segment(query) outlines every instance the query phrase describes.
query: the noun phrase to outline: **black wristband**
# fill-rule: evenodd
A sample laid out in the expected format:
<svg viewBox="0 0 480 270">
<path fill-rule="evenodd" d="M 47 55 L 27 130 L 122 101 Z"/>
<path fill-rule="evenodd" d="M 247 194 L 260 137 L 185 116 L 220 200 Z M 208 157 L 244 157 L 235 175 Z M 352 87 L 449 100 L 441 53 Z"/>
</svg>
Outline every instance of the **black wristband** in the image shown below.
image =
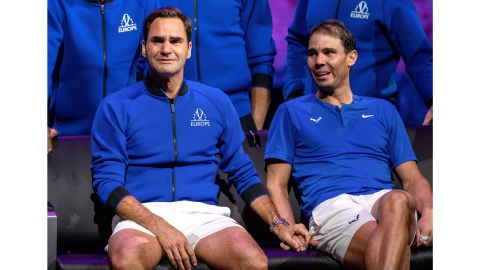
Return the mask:
<svg viewBox="0 0 480 270">
<path fill-rule="evenodd" d="M 252 75 L 252 86 L 257 87 L 264 87 L 268 89 L 269 91 L 272 89 L 273 81 L 272 76 L 260 73 L 256 73 Z"/>
<path fill-rule="evenodd" d="M 130 195 L 130 193 L 124 187 L 120 186 L 116 188 L 110 193 L 110 194 L 107 200 L 107 206 L 114 210 L 116 210 L 116 207 L 118 204 L 125 196 Z"/>
</svg>

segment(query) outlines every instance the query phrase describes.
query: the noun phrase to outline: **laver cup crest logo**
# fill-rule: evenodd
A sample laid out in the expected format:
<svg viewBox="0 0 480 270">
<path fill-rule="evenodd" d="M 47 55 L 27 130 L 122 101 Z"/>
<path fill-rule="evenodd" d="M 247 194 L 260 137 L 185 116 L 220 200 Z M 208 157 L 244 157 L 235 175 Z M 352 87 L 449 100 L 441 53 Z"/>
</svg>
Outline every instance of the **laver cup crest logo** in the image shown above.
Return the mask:
<svg viewBox="0 0 480 270">
<path fill-rule="evenodd" d="M 207 118 L 207 116 L 201 108 L 197 108 L 194 113 L 193 115 L 193 119 L 191 121 L 191 126 L 196 127 L 201 127 L 210 126 L 210 122 Z"/>
<path fill-rule="evenodd" d="M 356 9 L 352 11 L 350 16 L 351 18 L 364 19 L 368 19 L 370 14 L 369 11 L 368 6 L 366 1 L 362 1 L 354 8 Z"/>
<path fill-rule="evenodd" d="M 121 33 L 125 32 L 136 31 L 137 29 L 137 25 L 130 16 L 126 13 L 125 13 L 122 18 L 120 25 L 118 28 L 118 32 Z"/>
</svg>

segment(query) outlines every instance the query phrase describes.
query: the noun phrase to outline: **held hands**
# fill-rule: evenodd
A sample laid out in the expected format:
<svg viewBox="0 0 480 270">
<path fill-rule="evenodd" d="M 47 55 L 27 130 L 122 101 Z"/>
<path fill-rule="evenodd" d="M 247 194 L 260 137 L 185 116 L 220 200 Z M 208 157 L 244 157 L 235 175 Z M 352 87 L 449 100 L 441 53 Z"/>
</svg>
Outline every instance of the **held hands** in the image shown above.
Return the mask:
<svg viewBox="0 0 480 270">
<path fill-rule="evenodd" d="M 189 270 L 197 266 L 197 261 L 192 247 L 186 237 L 179 231 L 169 224 L 165 222 L 158 231 L 161 233 L 155 233 L 162 249 L 168 257 L 170 263 L 174 268 L 182 270 Z"/>
<path fill-rule="evenodd" d="M 417 247 L 424 246 L 428 247 L 433 245 L 433 234 L 432 215 L 432 211 L 430 210 L 428 211 L 424 211 L 422 212 L 422 216 L 418 222 L 417 223 L 416 233 L 415 240 L 415 246 Z"/>
<path fill-rule="evenodd" d="M 280 247 L 284 249 L 284 250 L 288 250 L 292 249 L 298 252 L 306 250 L 310 241 L 311 237 L 308 231 L 303 224 L 293 224 L 289 225 L 279 224 L 273 229 L 273 233 L 281 240 Z"/>
</svg>

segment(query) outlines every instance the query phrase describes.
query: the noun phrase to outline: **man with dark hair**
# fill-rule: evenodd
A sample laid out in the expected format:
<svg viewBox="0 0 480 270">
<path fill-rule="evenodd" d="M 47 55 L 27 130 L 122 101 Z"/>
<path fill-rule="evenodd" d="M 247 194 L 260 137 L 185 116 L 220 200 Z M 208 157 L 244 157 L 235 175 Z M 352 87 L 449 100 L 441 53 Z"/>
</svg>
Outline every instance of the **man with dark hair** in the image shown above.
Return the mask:
<svg viewBox="0 0 480 270">
<path fill-rule="evenodd" d="M 279 216 L 242 145 L 244 137 L 237 114 L 230 100 L 221 90 L 183 79 L 185 61 L 191 56 L 191 22 L 178 9 L 167 7 L 156 10 L 147 17 L 144 24 L 145 39 L 142 45 L 142 52 L 150 64 L 150 70 L 143 81 L 108 96 L 100 105 L 95 117 L 92 130 L 92 160 L 93 186 L 102 203 L 114 209 L 117 214 L 112 222 L 113 232 L 108 245 L 108 254 L 114 269 L 153 269 L 163 257 L 167 257 L 173 266 L 180 269 L 192 269 L 197 263 L 197 256 L 215 269 L 268 269 L 267 257 L 251 236 L 231 218 L 229 208 L 217 206 L 219 189 L 215 182 L 218 168 L 229 175 L 228 179 L 244 199 L 267 223 L 271 224 L 271 229 L 283 243 L 298 251 L 305 250 L 309 234 L 303 225 L 291 225 Z"/>
<path fill-rule="evenodd" d="M 401 118 L 393 105 L 382 99 L 354 95 L 350 88 L 349 73 L 357 58 L 353 36 L 340 21 L 331 20 L 313 28 L 309 39 L 307 64 L 311 75 L 319 89 L 316 93 L 297 98 L 282 104 L 277 111 L 270 128 L 265 157 L 267 165 L 268 190 L 280 215 L 293 223 L 293 217 L 288 198 L 288 183 L 291 173 L 301 195 L 301 211 L 309 220 L 309 230 L 312 236 L 311 244 L 321 250 L 331 254 L 348 267 L 358 269 L 409 269 L 411 244 L 430 246 L 433 240 L 432 221 L 432 191 L 428 183 L 418 170 L 415 156 Z M 402 180 L 403 190 L 393 190 L 391 174 L 393 168 Z M 417 224 L 415 209 L 422 215 Z"/>
<path fill-rule="evenodd" d="M 159 4 L 166 6 L 176 6 L 193 21 L 192 42 L 192 55 L 190 60 L 186 63 L 184 72 L 186 79 L 200 82 L 222 90 L 229 96 L 235 108 L 244 130 L 258 130 L 263 129 L 270 102 L 270 93 L 272 89 L 273 63 L 276 51 L 274 42 L 272 38 L 272 17 L 268 0 L 213 0 L 193 1 L 163 0 Z"/>
<path fill-rule="evenodd" d="M 315 93 L 317 89 L 315 83 L 306 72 L 305 60 L 308 44 L 309 32 L 313 26 L 318 24 L 327 19 L 334 19 L 341 20 L 351 31 L 357 42 L 357 50 L 360 56 L 355 66 L 351 71 L 350 80 L 352 92 L 357 95 L 381 98 L 395 103 L 398 91 L 396 82 L 392 78 L 400 58 L 404 60 L 406 72 L 412 80 L 428 111 L 422 124 L 431 124 L 433 117 L 433 81 L 432 77 L 433 65 L 432 46 L 426 35 L 418 17 L 412 0 L 312 0 L 297 0 L 294 18 L 288 29 L 287 66 L 287 79 L 283 91 L 283 97 L 287 99 L 305 94 Z"/>
</svg>

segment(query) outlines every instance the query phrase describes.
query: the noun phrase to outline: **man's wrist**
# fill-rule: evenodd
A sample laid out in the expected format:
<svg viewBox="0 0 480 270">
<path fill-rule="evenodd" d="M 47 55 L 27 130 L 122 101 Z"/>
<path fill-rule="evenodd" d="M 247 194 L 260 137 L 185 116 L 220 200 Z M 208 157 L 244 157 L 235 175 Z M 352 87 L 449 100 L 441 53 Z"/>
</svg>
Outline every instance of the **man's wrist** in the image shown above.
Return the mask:
<svg viewBox="0 0 480 270">
<path fill-rule="evenodd" d="M 276 226 L 281 224 L 286 226 L 290 225 L 288 221 L 285 219 L 281 217 L 278 217 L 274 219 L 270 225 L 270 227 L 269 228 L 271 232 L 273 232 Z"/>
</svg>

